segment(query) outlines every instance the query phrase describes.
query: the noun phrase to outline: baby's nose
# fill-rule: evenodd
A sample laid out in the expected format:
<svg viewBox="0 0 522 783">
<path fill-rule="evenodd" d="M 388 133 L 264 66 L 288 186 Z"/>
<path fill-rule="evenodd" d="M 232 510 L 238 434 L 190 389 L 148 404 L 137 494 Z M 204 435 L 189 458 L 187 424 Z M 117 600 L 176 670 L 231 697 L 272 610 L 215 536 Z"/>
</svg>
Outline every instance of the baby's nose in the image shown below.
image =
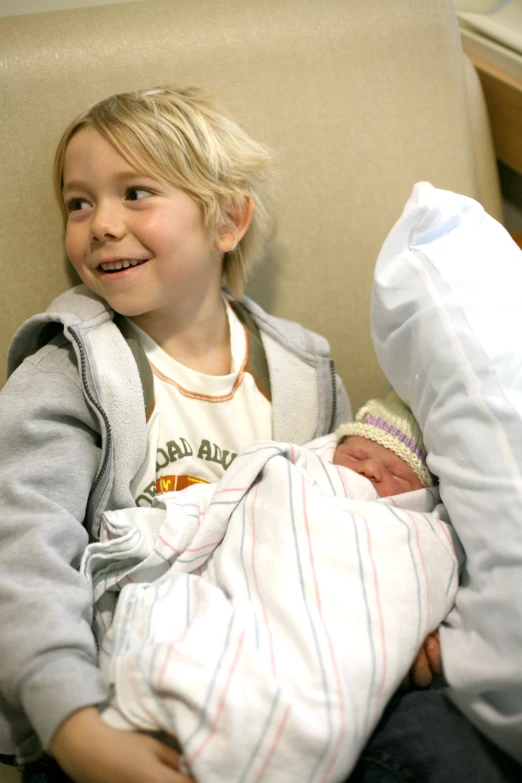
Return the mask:
<svg viewBox="0 0 522 783">
<path fill-rule="evenodd" d="M 361 462 L 358 467 L 359 474 L 364 476 L 370 480 L 380 481 L 382 477 L 382 468 L 378 460 L 372 459 L 368 459 Z"/>
</svg>

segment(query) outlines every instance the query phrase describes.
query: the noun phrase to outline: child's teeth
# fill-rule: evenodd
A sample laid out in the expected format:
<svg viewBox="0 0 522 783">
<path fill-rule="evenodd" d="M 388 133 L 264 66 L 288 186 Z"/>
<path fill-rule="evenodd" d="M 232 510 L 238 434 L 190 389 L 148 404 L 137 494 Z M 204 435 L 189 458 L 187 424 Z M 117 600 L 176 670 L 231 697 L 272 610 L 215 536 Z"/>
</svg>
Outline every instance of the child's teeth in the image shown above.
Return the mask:
<svg viewBox="0 0 522 783">
<path fill-rule="evenodd" d="M 127 268 L 137 266 L 143 262 L 139 260 L 126 260 L 128 259 L 120 261 L 103 263 L 102 262 L 101 267 L 104 271 L 116 271 Z"/>
<path fill-rule="evenodd" d="M 120 262 L 109 262 L 111 263 L 107 263 L 101 264 L 103 270 L 105 271 L 118 270 L 122 269 L 122 263 Z"/>
</svg>

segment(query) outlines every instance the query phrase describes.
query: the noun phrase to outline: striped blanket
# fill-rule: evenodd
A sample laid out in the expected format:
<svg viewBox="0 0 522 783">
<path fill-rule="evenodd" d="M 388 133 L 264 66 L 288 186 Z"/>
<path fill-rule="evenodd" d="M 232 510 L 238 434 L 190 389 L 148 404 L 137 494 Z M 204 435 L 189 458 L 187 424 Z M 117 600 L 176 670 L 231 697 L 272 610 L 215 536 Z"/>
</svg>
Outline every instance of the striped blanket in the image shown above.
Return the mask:
<svg viewBox="0 0 522 783">
<path fill-rule="evenodd" d="M 390 499 L 378 499 L 370 481 L 331 463 L 336 440 L 329 435 L 305 447 L 262 441 L 239 455 L 218 484 L 196 486 L 158 498 L 156 507 L 105 513 L 101 543 L 89 545 L 81 567 L 93 586 L 97 626 L 102 636 L 100 662 L 114 689 L 103 717 L 114 726 L 166 732 L 178 739 L 191 774 L 201 783 L 272 783 L 344 781 L 387 703 L 410 666 L 426 634 L 436 628 L 451 607 L 457 589 L 458 565 L 453 534 L 436 489 L 420 490 Z"/>
</svg>

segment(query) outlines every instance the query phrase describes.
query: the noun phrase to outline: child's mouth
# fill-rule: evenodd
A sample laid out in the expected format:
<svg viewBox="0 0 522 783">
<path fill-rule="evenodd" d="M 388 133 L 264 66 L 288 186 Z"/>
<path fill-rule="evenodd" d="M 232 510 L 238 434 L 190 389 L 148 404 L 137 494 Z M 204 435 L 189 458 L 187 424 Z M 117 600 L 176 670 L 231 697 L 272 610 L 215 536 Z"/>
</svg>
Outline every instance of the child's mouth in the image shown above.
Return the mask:
<svg viewBox="0 0 522 783">
<path fill-rule="evenodd" d="M 98 269 L 104 274 L 113 275 L 131 270 L 146 263 L 148 259 L 143 259 L 139 260 L 133 259 L 125 259 L 112 262 L 106 262 L 99 264 Z"/>
</svg>

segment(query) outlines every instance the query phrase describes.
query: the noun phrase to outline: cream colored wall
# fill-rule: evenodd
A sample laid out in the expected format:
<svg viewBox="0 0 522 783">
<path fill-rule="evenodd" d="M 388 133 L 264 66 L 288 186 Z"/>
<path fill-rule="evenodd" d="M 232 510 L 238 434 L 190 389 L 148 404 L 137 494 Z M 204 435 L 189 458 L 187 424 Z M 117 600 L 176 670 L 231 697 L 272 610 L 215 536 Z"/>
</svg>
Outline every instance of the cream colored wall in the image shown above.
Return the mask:
<svg viewBox="0 0 522 783">
<path fill-rule="evenodd" d="M 57 10 L 61 10 L 91 6 L 106 5 L 110 5 L 123 2 L 141 2 L 144 0 L 0 0 L 0 17 Z"/>
<path fill-rule="evenodd" d="M 480 13 L 491 13 L 499 9 L 503 4 L 502 0 L 454 0 L 454 4 L 457 11 Z"/>
<path fill-rule="evenodd" d="M 100 5 L 108 5 L 130 1 L 139 2 L 144 0 L 0 0 L 0 17 L 55 10 L 60 10 Z M 0 764 L 0 783 L 20 783 L 21 777 L 17 771 L 10 767 Z"/>
</svg>

